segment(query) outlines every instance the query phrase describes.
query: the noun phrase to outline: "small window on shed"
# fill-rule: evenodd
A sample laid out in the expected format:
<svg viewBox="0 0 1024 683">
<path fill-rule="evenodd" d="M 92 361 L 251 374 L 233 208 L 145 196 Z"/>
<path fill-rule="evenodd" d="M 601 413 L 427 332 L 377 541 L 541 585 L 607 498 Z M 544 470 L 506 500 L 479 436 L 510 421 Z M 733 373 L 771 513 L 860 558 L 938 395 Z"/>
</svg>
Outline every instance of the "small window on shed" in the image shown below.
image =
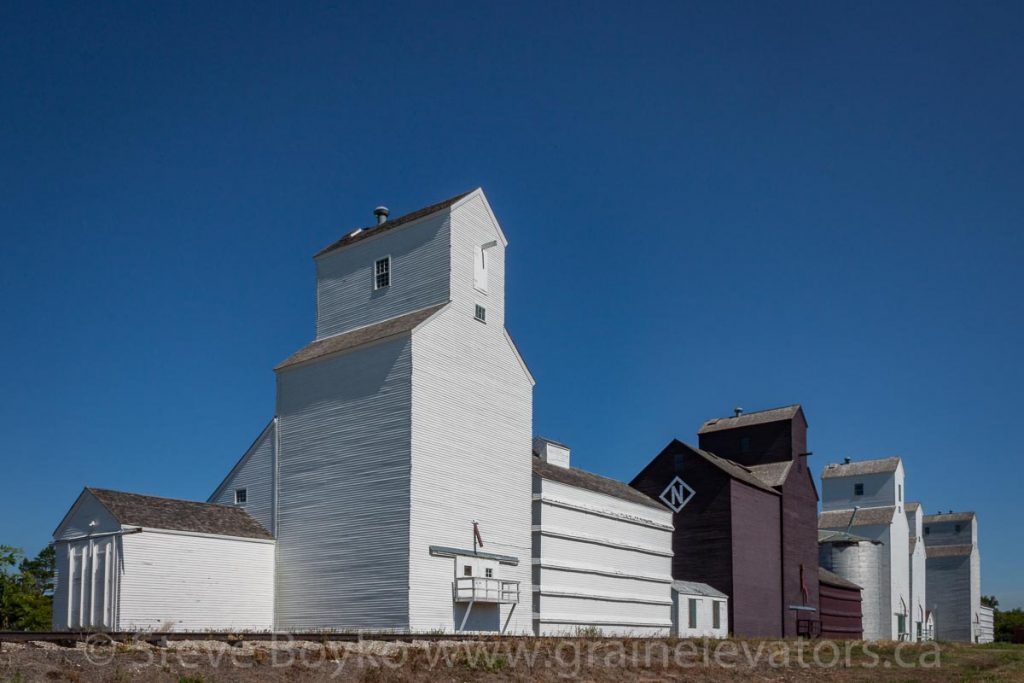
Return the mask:
<svg viewBox="0 0 1024 683">
<path fill-rule="evenodd" d="M 688 601 L 688 620 L 689 628 L 694 629 L 698 628 L 697 623 L 698 601 L 697 599 L 690 598 Z"/>
<path fill-rule="evenodd" d="M 854 496 L 864 496 L 864 483 L 856 483 L 854 487 Z"/>
<path fill-rule="evenodd" d="M 388 287 L 390 286 L 391 257 L 389 256 L 376 260 L 374 268 L 374 289 L 376 290 Z"/>
<path fill-rule="evenodd" d="M 234 500 L 235 504 L 245 504 L 247 501 L 247 488 L 240 488 L 235 490 L 234 495 Z"/>
<path fill-rule="evenodd" d="M 475 307 L 475 319 L 481 322 L 486 323 L 486 309 L 478 303 Z"/>
<path fill-rule="evenodd" d="M 712 622 L 713 620 L 712 627 L 715 629 L 721 629 L 721 607 L 722 603 L 719 601 L 714 601 L 713 603 Z"/>
<path fill-rule="evenodd" d="M 465 577 L 470 577 L 473 575 L 472 566 L 470 565 L 464 565 L 463 573 Z"/>
</svg>

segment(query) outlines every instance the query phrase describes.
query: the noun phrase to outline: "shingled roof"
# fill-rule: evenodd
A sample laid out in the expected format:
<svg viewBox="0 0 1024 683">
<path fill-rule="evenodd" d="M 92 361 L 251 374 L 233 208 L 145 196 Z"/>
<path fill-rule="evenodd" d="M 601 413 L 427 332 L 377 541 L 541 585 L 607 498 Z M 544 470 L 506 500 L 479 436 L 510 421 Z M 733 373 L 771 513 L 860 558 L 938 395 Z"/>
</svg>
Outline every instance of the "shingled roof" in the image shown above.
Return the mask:
<svg viewBox="0 0 1024 683">
<path fill-rule="evenodd" d="M 928 515 L 922 518 L 924 523 L 959 522 L 967 522 L 972 521 L 976 516 L 975 512 L 970 512 L 952 513 L 937 513 L 932 515 Z"/>
<path fill-rule="evenodd" d="M 121 525 L 259 539 L 273 539 L 272 535 L 242 508 L 232 506 L 151 496 L 88 487 L 84 490 L 92 494 L 111 514 Z"/>
<path fill-rule="evenodd" d="M 862 587 L 822 567 L 819 567 L 819 582 L 827 585 L 857 590 L 862 590 Z"/>
<path fill-rule="evenodd" d="M 882 525 L 890 524 L 896 511 L 896 506 L 885 506 L 883 507 L 872 507 L 855 509 L 843 509 L 819 513 L 818 524 L 818 529 L 844 529 L 850 527 Z"/>
<path fill-rule="evenodd" d="M 694 452 L 708 462 L 722 470 L 734 478 L 759 489 L 778 495 L 778 492 L 756 475 L 751 469 L 707 451 L 684 444 Z"/>
<path fill-rule="evenodd" d="M 926 546 L 926 555 L 928 559 L 946 557 L 959 557 L 971 555 L 974 545 L 944 545 L 942 546 Z"/>
<path fill-rule="evenodd" d="M 669 509 L 643 493 L 620 481 L 575 468 L 567 468 L 550 464 L 535 455 L 533 459 L 533 472 L 542 478 L 607 495 L 631 502 L 665 511 Z"/>
<path fill-rule="evenodd" d="M 785 483 L 794 461 L 790 460 L 756 465 L 746 467 L 759 479 L 769 486 L 774 487 L 780 487 Z"/>
<path fill-rule="evenodd" d="M 449 208 L 475 190 L 471 190 L 437 203 L 406 214 L 396 218 L 387 220 L 382 224 L 357 229 L 329 245 L 317 253 L 313 258 L 317 258 L 326 254 L 346 247 L 368 238 L 379 235 L 417 220 Z"/>
<path fill-rule="evenodd" d="M 738 416 L 714 418 L 705 422 L 697 432 L 701 434 L 754 425 L 793 419 L 802 408 L 798 403 L 793 405 L 748 413 L 743 413 Z"/>
<path fill-rule="evenodd" d="M 822 474 L 822 479 L 895 472 L 901 461 L 897 455 L 891 457 L 840 464 L 836 463 L 826 465 Z"/>
<path fill-rule="evenodd" d="M 432 315 L 444 307 L 445 303 L 393 318 L 344 333 L 331 336 L 312 342 L 298 351 L 274 368 L 277 371 L 305 362 L 358 347 L 368 343 L 409 332 Z"/>
</svg>

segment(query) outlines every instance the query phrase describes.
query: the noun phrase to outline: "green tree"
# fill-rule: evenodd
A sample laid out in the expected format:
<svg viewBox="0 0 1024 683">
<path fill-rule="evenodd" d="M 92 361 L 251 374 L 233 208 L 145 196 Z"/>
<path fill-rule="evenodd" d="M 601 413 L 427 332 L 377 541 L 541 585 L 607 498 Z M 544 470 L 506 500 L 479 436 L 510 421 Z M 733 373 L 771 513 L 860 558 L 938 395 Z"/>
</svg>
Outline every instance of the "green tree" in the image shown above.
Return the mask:
<svg viewBox="0 0 1024 683">
<path fill-rule="evenodd" d="M 998 599 L 994 596 L 981 596 L 981 604 L 984 606 L 989 607 L 994 609 L 998 607 L 999 603 Z"/>
<path fill-rule="evenodd" d="M 1006 611 L 996 610 L 994 614 L 995 626 L 995 640 L 1002 642 L 1013 642 L 1015 629 L 1020 628 L 1024 628 L 1024 610 L 1018 608 Z"/>
<path fill-rule="evenodd" d="M 27 559 L 21 549 L 0 545 L 0 630 L 46 630 L 51 627 L 52 615 L 52 597 L 54 582 L 55 553 L 52 545 L 48 546 L 33 559 Z"/>
</svg>

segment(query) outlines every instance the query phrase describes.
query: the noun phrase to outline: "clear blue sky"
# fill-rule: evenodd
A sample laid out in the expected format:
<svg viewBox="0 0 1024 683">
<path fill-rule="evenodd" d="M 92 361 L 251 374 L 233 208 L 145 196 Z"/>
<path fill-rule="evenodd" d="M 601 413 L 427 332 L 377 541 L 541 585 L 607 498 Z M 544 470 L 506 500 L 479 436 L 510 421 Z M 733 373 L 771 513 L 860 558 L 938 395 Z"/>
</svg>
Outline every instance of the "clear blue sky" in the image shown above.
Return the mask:
<svg viewBox="0 0 1024 683">
<path fill-rule="evenodd" d="M 388 205 L 395 215 L 483 185 L 510 239 L 508 324 L 536 378 L 535 431 L 570 443 L 576 465 L 628 480 L 674 436 L 694 443 L 697 425 L 738 405 L 751 410 L 800 401 L 808 414 L 813 468 L 841 459 L 902 455 L 908 472 L 908 496 L 936 509 L 977 510 L 981 523 L 984 588 L 1008 605 L 1024 605 L 1021 499 L 1024 201 L 1024 3 L 1002 3 L 502 3 L 276 3 L 26 3 L 0 7 L 0 226 L 3 238 L 0 541 L 38 551 L 84 484 L 188 498 L 206 498 L 273 413 L 273 365 L 313 337 L 313 253 Z"/>
</svg>

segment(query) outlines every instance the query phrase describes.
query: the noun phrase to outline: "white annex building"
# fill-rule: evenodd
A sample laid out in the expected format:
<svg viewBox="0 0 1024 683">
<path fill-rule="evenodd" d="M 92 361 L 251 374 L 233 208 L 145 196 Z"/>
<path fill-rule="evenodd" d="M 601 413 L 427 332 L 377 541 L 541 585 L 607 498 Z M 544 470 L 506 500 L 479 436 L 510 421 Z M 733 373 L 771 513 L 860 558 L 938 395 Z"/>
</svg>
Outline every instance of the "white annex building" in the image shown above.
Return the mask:
<svg viewBox="0 0 1024 683">
<path fill-rule="evenodd" d="M 909 640 L 915 638 L 911 628 L 911 556 L 908 518 L 904 508 L 904 469 L 900 457 L 827 465 L 822 474 L 822 512 L 819 516 L 818 530 L 828 532 L 846 532 L 878 543 L 877 547 L 862 543 L 848 546 L 847 552 L 855 553 L 873 566 L 855 575 L 842 565 L 826 566 L 825 568 L 862 587 L 863 631 L 866 640 Z"/>
<path fill-rule="evenodd" d="M 936 615 L 936 638 L 940 640 L 984 643 L 993 641 L 992 610 L 981 605 L 981 562 L 978 541 L 978 521 L 975 512 L 948 512 L 923 517 L 924 541 L 927 559 L 927 590 Z"/>
<path fill-rule="evenodd" d="M 97 626 L 190 630 L 229 628 L 261 630 L 353 629 L 529 633 L 587 627 L 630 632 L 667 632 L 671 625 L 671 515 L 637 492 L 632 500 L 582 487 L 536 469 L 532 433 L 532 377 L 505 328 L 505 236 L 480 188 L 393 220 L 379 207 L 376 225 L 351 232 L 316 255 L 316 338 L 276 367 L 277 412 L 205 504 L 86 490 L 56 533 L 59 561 L 54 628 Z M 564 463 L 541 463 L 571 474 L 566 450 Z M 133 506 L 120 507 L 120 496 L 132 496 Z"/>
</svg>

